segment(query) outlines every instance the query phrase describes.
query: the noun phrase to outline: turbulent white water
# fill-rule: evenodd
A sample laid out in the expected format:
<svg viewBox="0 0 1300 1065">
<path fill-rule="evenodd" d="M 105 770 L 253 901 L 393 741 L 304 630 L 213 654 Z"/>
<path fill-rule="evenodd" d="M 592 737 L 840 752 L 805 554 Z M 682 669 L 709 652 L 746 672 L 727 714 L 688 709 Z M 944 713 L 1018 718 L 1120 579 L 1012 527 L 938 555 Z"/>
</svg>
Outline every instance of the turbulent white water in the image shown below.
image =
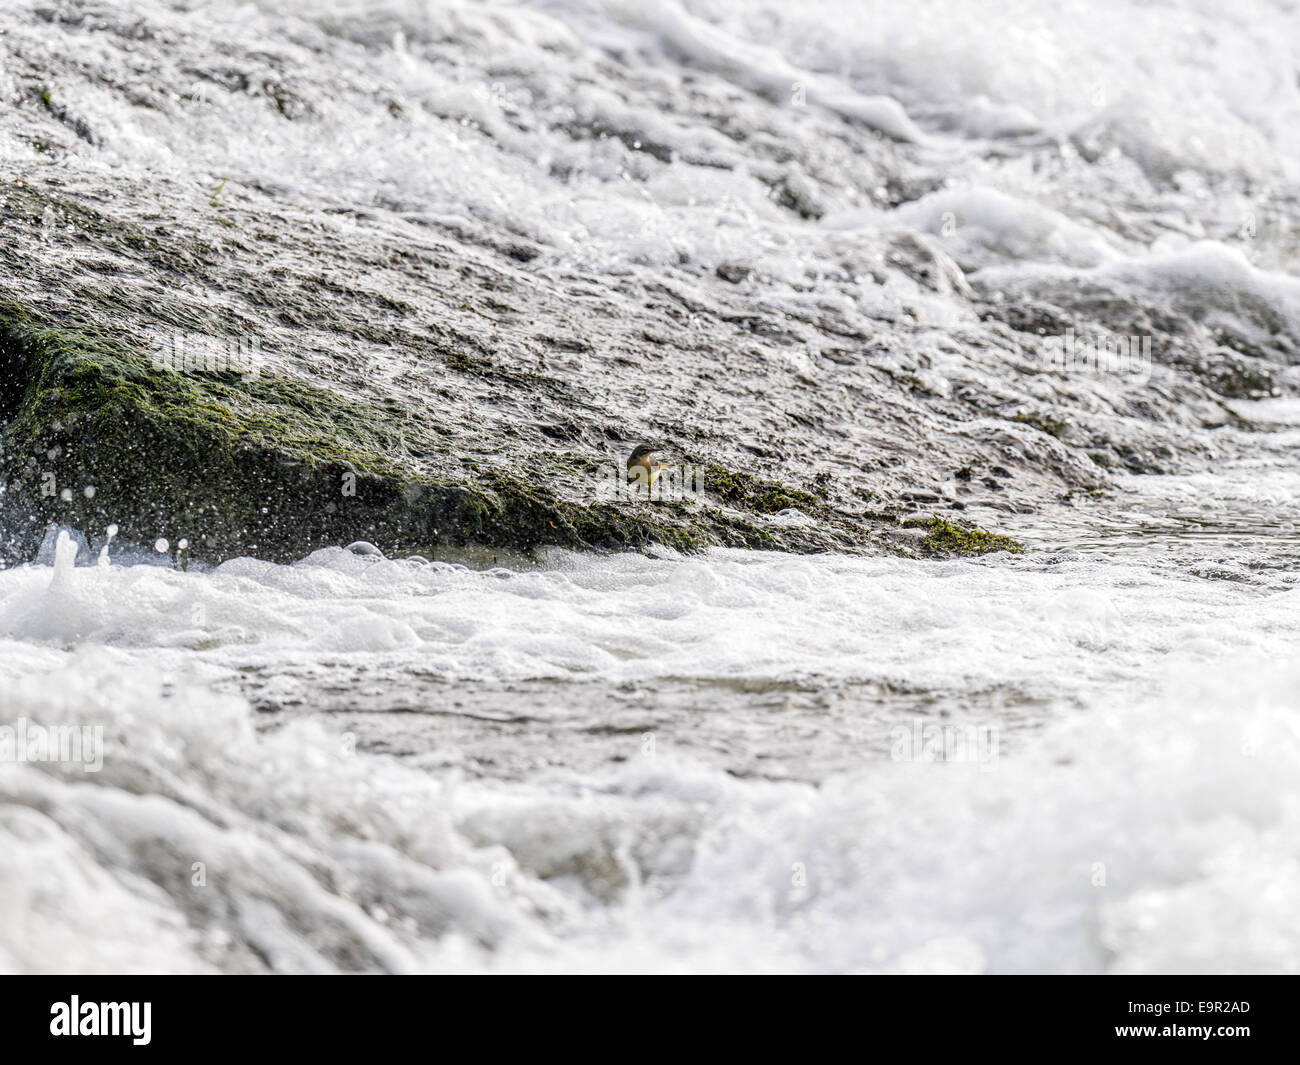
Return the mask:
<svg viewBox="0 0 1300 1065">
<path fill-rule="evenodd" d="M 1283 393 L 1168 426 L 1212 458 L 1196 470 L 1122 479 L 1107 500 L 1020 513 L 970 506 L 1026 541 L 1027 553 L 948 562 L 727 551 L 586 556 L 555 551 L 534 563 L 426 563 L 325 549 L 287 567 L 247 558 L 188 572 L 112 547 L 103 566 L 66 544 L 59 559 L 0 571 L 0 726 L 101 728 L 102 767 L 16 757 L 0 761 L 0 968 L 16 971 L 624 971 L 1107 972 L 1300 971 L 1300 483 L 1296 399 Z M 705 281 L 736 264 L 763 280 L 758 298 L 795 309 L 811 275 L 831 278 L 815 298 L 849 316 L 888 306 L 956 339 L 927 372 L 927 388 L 998 387 L 967 338 L 969 283 L 1020 300 L 1098 281 L 1202 311 L 1233 335 L 1292 353 L 1274 367 L 1279 394 L 1295 384 L 1300 298 L 1287 205 L 1300 168 L 1300 19 L 1293 3 L 751 4 L 738 0 L 540 0 L 534 3 L 140 2 L 151 28 L 129 55 L 142 82 L 175 80 L 218 39 L 260 49 L 255 81 L 280 73 L 287 109 L 309 99 L 315 122 L 270 124 L 263 99 L 196 86 L 201 108 L 56 84 L 51 95 L 97 132 L 67 180 L 102 168 L 215 190 L 219 181 L 375 209 L 374 226 L 500 227 L 538 244 L 546 268 L 611 275 L 684 263 Z M 899 230 L 945 239 L 949 282 L 921 288 L 896 275 L 865 291 L 863 235 Z M 916 146 L 910 194 L 894 205 L 870 156 L 824 133 L 848 121 Z M 0 25 L 28 62 L 80 24 L 54 17 Z M 754 173 L 728 133 L 734 125 L 793 149 L 784 172 Z M 1070 402 L 1110 430 L 1121 383 L 1076 381 Z M 39 158 L 41 146 L 15 135 L 0 143 L 14 166 Z M 609 129 L 600 141 L 566 138 L 565 123 Z M 1051 166 L 1025 146 L 1060 140 Z M 777 182 L 808 217 L 773 203 Z"/>
<path fill-rule="evenodd" d="M 1300 755 L 1293 649 L 1300 634 L 1300 570 L 1108 560 L 1075 553 L 943 563 L 717 552 L 698 559 L 560 556 L 539 569 L 476 569 L 365 558 L 332 548 L 289 568 L 240 559 L 201 575 L 150 566 L 71 567 L 72 543 L 59 570 L 36 566 L 0 573 L 0 665 L 6 676 L 6 714 L 44 725 L 103 725 L 103 767 L 3 765 L 5 855 L 0 938 L 10 969 L 649 968 L 1004 971 L 1294 969 L 1298 954 Z M 287 709 L 264 731 L 237 688 Z"/>
</svg>

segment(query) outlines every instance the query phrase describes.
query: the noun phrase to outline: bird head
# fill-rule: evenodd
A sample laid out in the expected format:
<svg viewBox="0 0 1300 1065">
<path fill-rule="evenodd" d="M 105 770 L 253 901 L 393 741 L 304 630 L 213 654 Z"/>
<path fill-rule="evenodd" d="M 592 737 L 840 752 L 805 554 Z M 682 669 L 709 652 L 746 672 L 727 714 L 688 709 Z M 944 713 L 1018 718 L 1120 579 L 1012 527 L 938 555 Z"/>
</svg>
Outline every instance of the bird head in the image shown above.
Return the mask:
<svg viewBox="0 0 1300 1065">
<path fill-rule="evenodd" d="M 634 465 L 647 464 L 653 455 L 657 454 L 659 449 L 651 445 L 644 443 L 639 443 L 633 449 L 627 463 L 629 467 Z"/>
</svg>

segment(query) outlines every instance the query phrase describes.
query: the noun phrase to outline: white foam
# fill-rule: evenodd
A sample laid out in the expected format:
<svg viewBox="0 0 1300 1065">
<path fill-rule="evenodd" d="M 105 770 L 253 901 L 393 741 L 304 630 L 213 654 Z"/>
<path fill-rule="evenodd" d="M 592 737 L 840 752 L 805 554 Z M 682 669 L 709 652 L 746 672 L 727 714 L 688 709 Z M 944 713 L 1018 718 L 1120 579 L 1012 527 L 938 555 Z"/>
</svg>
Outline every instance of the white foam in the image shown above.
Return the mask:
<svg viewBox="0 0 1300 1065">
<path fill-rule="evenodd" d="M 1239 416 L 1249 421 L 1296 426 L 1300 426 L 1300 399 L 1290 398 L 1252 401 L 1240 400 L 1229 401 L 1227 405 Z"/>
<path fill-rule="evenodd" d="M 1074 221 L 1049 207 L 993 189 L 973 188 L 941 190 L 898 208 L 888 217 L 891 222 L 941 236 L 965 260 L 977 265 L 998 261 L 1054 263 L 1091 267 L 1116 261 L 1122 256 L 1102 232 Z"/>
<path fill-rule="evenodd" d="M 490 943 L 512 931 L 523 935 L 537 905 L 564 908 L 541 884 L 525 884 L 518 908 L 492 887 L 491 875 L 504 885 L 516 879 L 514 862 L 501 850 L 475 853 L 451 829 L 444 789 L 423 774 L 352 754 L 349 743 L 306 721 L 270 736 L 256 736 L 245 702 L 192 689 L 165 696 L 165 679 L 140 661 L 92 650 L 70 656 L 55 676 L 36 676 L 6 686 L 6 711 L 42 726 L 73 725 L 103 728 L 105 749 L 101 772 L 63 764 L 0 764 L 0 791 L 12 806 L 3 830 L 21 842 L 22 862 L 7 862 L 0 944 L 18 968 L 50 971 L 177 969 L 317 971 L 353 968 L 408 971 L 430 964 L 424 937 L 449 930 Z"/>
<path fill-rule="evenodd" d="M 289 567 L 240 559 L 205 575 L 141 567 L 24 567 L 0 573 L 6 713 L 45 725 L 100 724 L 107 742 L 101 773 L 64 765 L 0 764 L 10 845 L 28 857 L 6 866 L 0 949 L 11 969 L 205 970 L 685 969 L 923 971 L 1274 971 L 1300 968 L 1293 926 L 1300 743 L 1292 733 L 1296 676 L 1285 662 L 1300 630 L 1297 590 L 1195 578 L 1173 569 L 1092 561 L 919 563 L 893 559 L 801 558 L 721 551 L 700 559 L 561 556 L 547 569 L 478 571 L 446 564 L 410 565 L 333 548 Z M 435 670 L 485 681 L 574 676 L 612 686 L 634 679 L 735 677 L 768 682 L 813 673 L 828 687 L 869 679 L 940 694 L 1009 685 L 1055 706 L 1046 732 L 990 765 L 882 762 L 865 747 L 863 769 L 813 785 L 739 780 L 672 754 L 673 730 L 660 729 L 664 747 L 591 778 L 560 769 L 524 783 L 453 783 L 371 754 L 311 718 L 258 735 L 246 703 L 194 683 L 244 666 L 289 670 L 321 653 L 393 676 Z M 208 886 L 191 884 L 201 861 Z"/>
</svg>

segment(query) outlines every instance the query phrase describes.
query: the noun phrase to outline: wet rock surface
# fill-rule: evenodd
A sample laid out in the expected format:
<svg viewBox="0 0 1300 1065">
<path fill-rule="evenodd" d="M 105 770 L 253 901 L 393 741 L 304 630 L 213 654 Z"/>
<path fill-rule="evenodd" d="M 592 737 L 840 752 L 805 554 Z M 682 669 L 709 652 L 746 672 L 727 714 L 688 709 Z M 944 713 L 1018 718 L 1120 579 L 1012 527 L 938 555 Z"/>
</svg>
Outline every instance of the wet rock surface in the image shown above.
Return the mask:
<svg viewBox="0 0 1300 1065">
<path fill-rule="evenodd" d="M 943 535 L 919 545 L 904 520 L 998 524 L 1108 487 L 1115 471 L 1158 473 L 1200 468 L 1241 448 L 1227 400 L 1285 393 L 1296 363 L 1288 316 L 1296 297 L 1223 246 L 1202 256 L 1229 281 L 1217 305 L 1201 297 L 1195 255 L 1154 273 L 1122 263 L 1178 196 L 1137 171 L 1149 205 L 1090 232 L 1045 207 L 1024 208 L 1004 233 L 991 228 L 988 198 L 962 201 L 942 187 L 979 149 L 906 136 L 875 107 L 792 102 L 757 75 L 729 81 L 705 53 L 677 67 L 648 67 L 541 15 L 506 25 L 491 11 L 455 8 L 444 27 L 372 18 L 285 20 L 269 13 L 193 31 L 181 10 L 87 3 L 21 9 L 5 36 L 8 153 L 0 250 L 0 379 L 7 558 L 27 557 L 51 521 L 80 527 L 94 542 L 110 522 L 136 543 L 184 536 L 210 559 L 251 552 L 279 559 L 359 538 L 435 555 L 440 545 L 622 547 L 731 545 L 795 550 L 938 551 L 979 540 Z M 1154 337 L 1151 366 L 1135 381 L 1045 364 L 1044 339 L 1068 331 Z M 674 501 L 603 500 L 633 443 L 644 439 L 703 476 L 702 492 Z M 1006 140 L 1007 154 L 1082 182 L 1050 137 Z M 1048 271 L 1016 272 L 1009 256 L 1033 257 L 1042 230 L 1074 241 Z M 517 56 L 502 61 L 486 43 L 488 26 L 516 39 Z M 1206 231 L 1194 200 L 1181 199 L 1184 227 Z M 794 506 L 809 522 L 770 520 Z"/>
</svg>

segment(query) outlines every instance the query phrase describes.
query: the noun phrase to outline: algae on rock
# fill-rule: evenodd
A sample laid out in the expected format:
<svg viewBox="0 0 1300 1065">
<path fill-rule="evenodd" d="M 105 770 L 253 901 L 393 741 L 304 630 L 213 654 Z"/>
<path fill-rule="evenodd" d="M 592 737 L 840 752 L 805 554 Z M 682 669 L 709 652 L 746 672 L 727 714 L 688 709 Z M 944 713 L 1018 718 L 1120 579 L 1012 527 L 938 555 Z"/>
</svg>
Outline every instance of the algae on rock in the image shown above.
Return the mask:
<svg viewBox="0 0 1300 1065">
<path fill-rule="evenodd" d="M 408 457 L 445 447 L 435 433 L 394 411 L 301 381 L 265 374 L 177 371 L 158 365 L 128 340 L 54 328 L 13 305 L 0 308 L 0 502 L 6 527 L 5 557 L 28 558 L 50 522 L 76 527 L 94 542 L 113 524 L 126 542 L 187 539 L 193 557 L 214 560 L 245 553 L 283 562 L 325 545 L 369 538 L 389 552 L 418 551 L 436 555 L 438 547 L 474 544 L 527 551 L 540 546 L 635 548 L 660 543 L 686 552 L 714 545 L 794 550 L 906 549 L 906 541 L 881 534 L 881 523 L 836 512 L 809 493 L 713 466 L 704 477 L 709 496 L 701 503 L 573 502 L 552 489 L 544 462 L 517 473 L 465 464 L 461 480 L 432 475 Z M 772 524 L 765 516 L 790 507 L 802 508 L 815 522 L 799 529 Z"/>
</svg>

